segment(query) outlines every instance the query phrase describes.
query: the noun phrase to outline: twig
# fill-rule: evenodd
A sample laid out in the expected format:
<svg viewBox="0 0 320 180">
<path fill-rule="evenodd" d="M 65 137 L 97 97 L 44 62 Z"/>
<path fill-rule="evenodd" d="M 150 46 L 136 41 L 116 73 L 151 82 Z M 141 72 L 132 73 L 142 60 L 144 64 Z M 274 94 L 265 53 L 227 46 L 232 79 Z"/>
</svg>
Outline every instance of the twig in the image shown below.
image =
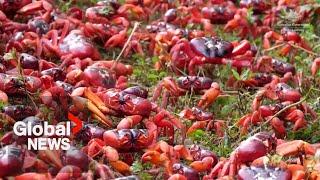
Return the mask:
<svg viewBox="0 0 320 180">
<path fill-rule="evenodd" d="M 293 47 L 304 51 L 308 53 L 309 54 L 313 55 L 314 56 L 320 56 L 318 54 L 312 51 L 306 49 L 300 46 L 296 45 L 292 43 L 289 43 L 289 45 Z"/>
<path fill-rule="evenodd" d="M 313 55 L 314 56 L 318 56 L 320 55 L 312 51 L 306 49 L 300 46 L 296 45 L 292 43 L 288 43 L 289 45 L 293 47 L 304 51 L 308 53 L 309 54 Z M 264 53 L 270 51 L 271 51 L 277 48 L 281 47 L 285 45 L 285 43 L 283 43 L 278 45 L 277 45 L 267 49 L 263 51 Z"/>
<path fill-rule="evenodd" d="M 267 49 L 263 50 L 263 53 L 274 50 L 275 49 L 276 49 L 285 45 L 285 43 L 284 43 L 277 45 Z"/>
<path fill-rule="evenodd" d="M 320 47 L 320 44 L 319 44 L 313 47 L 315 48 L 312 49 L 316 49 Z"/>
<path fill-rule="evenodd" d="M 239 91 L 223 90 L 222 93 L 222 94 L 226 94 L 230 95 L 231 94 L 238 95 L 239 93 Z"/>
<path fill-rule="evenodd" d="M 261 46 L 260 44 L 257 50 L 257 52 L 255 56 L 254 61 L 253 63 L 257 62 L 259 56 L 261 52 Z"/>
<path fill-rule="evenodd" d="M 112 71 L 115 67 L 120 58 L 124 52 L 128 45 L 131 40 L 134 33 L 140 24 L 139 22 L 135 22 L 134 26 L 128 38 L 121 51 L 115 60 L 111 68 Z"/>
<path fill-rule="evenodd" d="M 20 56 L 15 58 L 17 58 L 17 63 L 18 73 L 24 84 L 26 84 L 27 83 L 25 77 L 24 79 L 24 74 L 23 69 L 21 65 L 21 63 Z M 29 91 L 24 87 L 23 89 L 28 97 L 31 101 L 33 105 L 37 110 L 38 108 L 36 104 L 29 93 Z"/>
</svg>

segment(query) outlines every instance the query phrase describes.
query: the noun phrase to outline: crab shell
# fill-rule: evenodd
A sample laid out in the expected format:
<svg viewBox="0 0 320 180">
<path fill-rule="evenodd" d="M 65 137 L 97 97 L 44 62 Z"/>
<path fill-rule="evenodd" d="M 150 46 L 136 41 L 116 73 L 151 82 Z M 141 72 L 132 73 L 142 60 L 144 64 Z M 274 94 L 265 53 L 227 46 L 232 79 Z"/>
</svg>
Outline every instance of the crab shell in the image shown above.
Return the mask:
<svg viewBox="0 0 320 180">
<path fill-rule="evenodd" d="M 67 55 L 71 54 L 73 58 L 77 57 L 81 59 L 85 58 L 90 57 L 95 60 L 100 59 L 100 55 L 97 49 L 96 49 L 91 41 L 83 35 L 82 31 L 78 30 L 72 30 L 63 40 L 59 45 L 60 53 L 61 56 Z"/>
<path fill-rule="evenodd" d="M 240 7 L 245 8 L 252 8 L 255 13 L 261 13 L 271 8 L 271 3 L 270 1 L 262 0 L 241 0 L 240 3 Z"/>
<path fill-rule="evenodd" d="M 199 174 L 198 172 L 187 166 L 180 163 L 175 163 L 175 165 L 174 163 L 172 167 L 173 169 L 173 173 L 177 173 L 182 175 L 186 177 L 188 177 L 188 179 L 192 180 L 196 180 L 200 179 Z"/>
<path fill-rule="evenodd" d="M 16 174 L 17 173 L 22 169 L 23 163 L 22 157 L 22 153 L 21 149 L 12 145 L 8 145 L 0 149 L 0 169 L 1 169 L 0 173 L 0 177 L 3 177 Z"/>
<path fill-rule="evenodd" d="M 208 89 L 210 88 L 213 81 L 212 79 L 207 77 L 191 76 L 183 76 L 185 77 L 180 77 L 177 79 L 177 83 L 180 89 L 181 88 L 187 90 L 201 91 L 202 90 Z"/>
<path fill-rule="evenodd" d="M 190 45 L 193 51 L 199 56 L 206 57 L 204 58 L 210 59 L 221 58 L 226 57 L 231 55 L 234 47 L 233 47 L 232 43 L 228 42 L 218 38 L 216 38 L 210 37 L 212 38 L 205 37 L 201 37 L 199 38 L 195 38 L 190 41 Z"/>
<path fill-rule="evenodd" d="M 145 117 L 149 116 L 152 110 L 152 104 L 149 100 L 130 94 L 126 94 L 122 92 L 115 89 L 111 89 L 106 92 L 100 95 L 107 107 L 119 112 L 119 115 L 140 115 Z"/>
<path fill-rule="evenodd" d="M 268 167 L 270 166 L 264 167 L 258 167 L 253 166 L 249 167 L 245 167 L 240 169 L 238 173 L 238 179 L 241 180 L 252 180 L 259 179 L 278 180 L 289 180 L 291 179 L 291 175 L 290 171 L 274 167 Z"/>
<path fill-rule="evenodd" d="M 201 13 L 202 13 L 204 18 L 209 19 L 210 19 L 212 23 L 220 24 L 224 24 L 228 22 L 229 20 L 233 19 L 236 9 L 237 8 L 233 5 L 229 4 L 225 5 L 215 5 L 210 7 L 206 7 L 202 8 Z"/>
<path fill-rule="evenodd" d="M 147 130 L 143 129 L 123 129 L 121 130 L 109 130 L 105 132 L 104 131 L 103 137 L 105 144 L 112 147 L 116 148 L 119 151 L 125 152 L 132 151 L 138 151 L 146 148 L 151 144 L 153 139 L 153 135 L 149 134 Z"/>
<path fill-rule="evenodd" d="M 89 66 L 83 72 L 83 80 L 90 83 L 91 86 L 96 87 L 103 87 L 108 89 L 110 88 L 114 88 L 116 83 L 116 78 L 115 74 L 108 69 L 99 67 Z"/>
</svg>

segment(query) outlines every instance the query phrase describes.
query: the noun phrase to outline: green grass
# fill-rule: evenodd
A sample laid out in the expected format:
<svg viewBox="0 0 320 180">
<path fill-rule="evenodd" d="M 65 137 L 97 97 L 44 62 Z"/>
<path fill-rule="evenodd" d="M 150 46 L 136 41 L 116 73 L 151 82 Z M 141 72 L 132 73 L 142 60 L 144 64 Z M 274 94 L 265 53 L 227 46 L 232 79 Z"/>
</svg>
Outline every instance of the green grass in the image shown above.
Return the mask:
<svg viewBox="0 0 320 180">
<path fill-rule="evenodd" d="M 251 104 L 256 91 L 249 91 L 245 89 L 239 89 L 233 94 L 218 98 L 208 110 L 214 114 L 216 119 L 220 119 L 226 121 L 225 138 L 217 137 L 213 131 L 207 132 L 199 129 L 187 137 L 187 142 L 201 145 L 213 151 L 219 156 L 228 157 L 235 147 L 237 147 L 241 141 L 253 134 L 242 135 L 236 124 L 240 117 L 251 112 Z M 155 87 L 164 77 L 169 76 L 179 77 L 171 72 L 169 68 L 158 71 L 154 69 L 154 64 L 159 60 L 158 57 L 145 53 L 145 56 L 134 54 L 125 58 L 121 56 L 121 62 L 132 65 L 134 68 L 133 74 L 129 80 L 129 85 L 140 85 L 148 88 L 150 97 Z M 310 68 L 312 62 L 315 57 L 301 50 L 296 50 L 296 53 L 291 53 L 285 57 L 280 55 L 277 49 L 264 54 L 289 62 L 294 62 L 296 68 L 298 72 L 303 72 L 302 82 L 300 89 L 304 97 L 308 91 L 309 86 L 319 90 L 312 91 L 309 95 L 306 101 L 319 115 L 320 111 L 320 71 L 315 78 L 311 77 Z M 203 68 L 204 74 L 220 84 L 223 90 L 236 91 L 233 89 L 228 89 L 226 83 L 229 77 L 232 76 L 239 80 L 249 79 L 252 75 L 250 71 L 246 70 L 240 74 L 229 66 L 224 66 L 208 65 Z M 292 132 L 292 124 L 288 124 L 288 133 L 285 138 L 289 140 L 294 139 L 301 139 L 313 143 L 319 142 L 320 138 L 320 126 L 319 119 L 311 121 L 310 117 L 307 117 L 308 122 L 308 126 L 296 132 Z M 320 26 L 319 28 L 320 20 L 319 15 L 315 15 L 309 22 L 303 25 L 302 37 L 308 41 L 314 52 L 320 53 Z M 181 111 L 186 107 L 193 107 L 198 101 L 201 95 L 188 94 L 185 96 L 181 96 L 175 105 L 169 105 L 168 108 L 175 115 Z M 147 163 L 142 163 L 139 158 L 142 156 L 135 156 L 135 161 L 132 167 L 133 173 L 137 175 L 144 180 L 154 179 L 154 177 L 145 170 L 151 169 L 151 165 Z M 60 9 L 65 13 L 71 6 L 76 6 L 84 8 L 95 3 L 95 0 L 85 1 L 88 3 L 80 3 L 83 1 L 77 1 L 69 0 L 59 4 Z M 237 36 L 237 32 L 224 33 L 222 25 L 215 25 L 215 31 L 217 36 L 229 41 L 242 40 Z M 106 50 L 100 46 L 100 50 L 104 59 L 115 59 L 119 53 L 121 49 L 117 48 Z M 262 38 L 255 38 L 249 37 L 248 41 L 260 48 L 262 43 Z M 256 126 L 251 127 L 251 130 L 259 128 L 261 130 L 272 131 L 270 124 L 262 127 Z M 201 25 L 191 24 L 186 27 L 189 29 L 202 29 Z M 162 15 L 159 12 L 151 16 L 149 21 L 157 19 Z M 43 113 L 49 117 L 52 117 L 50 110 L 43 108 Z M 290 12 L 284 12 L 283 17 L 295 15 Z M 248 20 L 252 22 L 252 11 L 249 11 Z M 10 53 L 4 57 L 9 59 L 16 54 Z M 190 125 L 191 121 L 183 123 Z M 0 101 L 0 107 L 4 105 Z M 120 120 L 115 117 L 115 121 Z M 177 131 L 178 136 L 181 132 Z"/>
</svg>

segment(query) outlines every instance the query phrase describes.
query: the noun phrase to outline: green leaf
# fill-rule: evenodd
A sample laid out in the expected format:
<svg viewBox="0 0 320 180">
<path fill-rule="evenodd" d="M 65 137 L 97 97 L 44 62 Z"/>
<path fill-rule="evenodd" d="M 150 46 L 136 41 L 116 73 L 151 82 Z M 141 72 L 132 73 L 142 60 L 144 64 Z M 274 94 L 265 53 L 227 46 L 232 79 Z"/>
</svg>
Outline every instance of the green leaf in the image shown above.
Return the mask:
<svg viewBox="0 0 320 180">
<path fill-rule="evenodd" d="M 202 138 L 205 134 L 205 132 L 203 130 L 199 129 L 190 134 L 190 137 L 197 139 L 201 139 L 201 136 Z"/>
<path fill-rule="evenodd" d="M 141 179 L 142 180 L 150 180 L 154 179 L 153 176 L 148 173 L 144 172 L 143 172 L 139 174 L 139 176 Z"/>
<path fill-rule="evenodd" d="M 6 102 L 0 100 L 0 110 L 1 110 L 8 104 Z"/>
<path fill-rule="evenodd" d="M 159 74 L 159 76 L 161 79 L 167 76 L 167 73 L 163 71 L 162 70 Z"/>
<path fill-rule="evenodd" d="M 122 5 L 126 3 L 126 1 L 124 0 L 118 0 L 118 2 Z"/>
<path fill-rule="evenodd" d="M 157 80 L 158 76 L 159 75 L 153 74 L 148 74 L 148 79 L 151 80 Z"/>
<path fill-rule="evenodd" d="M 62 3 L 61 10 L 64 12 L 68 11 L 72 4 L 72 0 L 70 0 L 64 3 Z"/>
<path fill-rule="evenodd" d="M 247 69 L 241 74 L 240 79 L 243 80 L 249 79 L 249 78 L 251 74 L 251 73 L 250 69 Z"/>
<path fill-rule="evenodd" d="M 233 75 L 237 80 L 241 80 L 241 78 L 239 74 L 236 70 L 232 69 L 231 70 Z"/>
<path fill-rule="evenodd" d="M 247 12 L 247 19 L 250 24 L 253 24 L 254 22 L 253 13 L 253 9 L 251 8 L 249 8 Z"/>
<path fill-rule="evenodd" d="M 151 60 L 152 62 L 153 63 L 157 63 L 155 62 L 159 61 L 159 57 L 157 56 L 153 56 Z"/>
<path fill-rule="evenodd" d="M 228 115 L 232 110 L 231 106 L 232 108 L 232 105 L 225 105 L 227 106 L 223 106 L 223 108 L 221 110 L 221 115 Z"/>
<path fill-rule="evenodd" d="M 134 69 L 133 75 L 134 74 L 136 76 L 141 76 L 143 74 L 141 70 L 139 69 Z"/>
<path fill-rule="evenodd" d="M 141 163 L 137 161 L 133 162 L 133 163 L 131 167 L 134 173 L 137 173 L 143 170 L 143 167 Z"/>
<path fill-rule="evenodd" d="M 3 56 L 4 60 L 9 61 L 10 60 L 17 59 L 17 56 L 16 51 L 17 50 L 13 49 L 11 50 L 7 53 L 3 54 L 5 55 Z"/>
<path fill-rule="evenodd" d="M 99 10 L 99 14 L 107 16 L 107 15 L 112 14 L 114 13 L 114 9 L 113 8 L 109 6 L 105 6 L 105 7 Z"/>
</svg>

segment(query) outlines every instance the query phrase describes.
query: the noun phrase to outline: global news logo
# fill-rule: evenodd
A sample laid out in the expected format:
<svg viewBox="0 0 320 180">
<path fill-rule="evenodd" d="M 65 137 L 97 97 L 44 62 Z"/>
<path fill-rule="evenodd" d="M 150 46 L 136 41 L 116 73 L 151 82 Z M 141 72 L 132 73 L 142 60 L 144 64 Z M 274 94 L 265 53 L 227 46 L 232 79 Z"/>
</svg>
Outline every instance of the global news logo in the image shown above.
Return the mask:
<svg viewBox="0 0 320 180">
<path fill-rule="evenodd" d="M 51 125 L 46 121 L 40 124 L 35 125 L 30 122 L 19 121 L 14 124 L 13 131 L 15 135 L 20 136 L 28 137 L 27 140 L 27 148 L 30 150 L 60 150 L 58 149 L 66 150 L 70 149 L 70 136 L 79 132 L 82 128 L 82 121 L 75 116 L 69 112 L 68 115 L 68 121 L 64 123 L 66 124 Z M 74 126 L 71 128 L 72 124 Z"/>
</svg>

